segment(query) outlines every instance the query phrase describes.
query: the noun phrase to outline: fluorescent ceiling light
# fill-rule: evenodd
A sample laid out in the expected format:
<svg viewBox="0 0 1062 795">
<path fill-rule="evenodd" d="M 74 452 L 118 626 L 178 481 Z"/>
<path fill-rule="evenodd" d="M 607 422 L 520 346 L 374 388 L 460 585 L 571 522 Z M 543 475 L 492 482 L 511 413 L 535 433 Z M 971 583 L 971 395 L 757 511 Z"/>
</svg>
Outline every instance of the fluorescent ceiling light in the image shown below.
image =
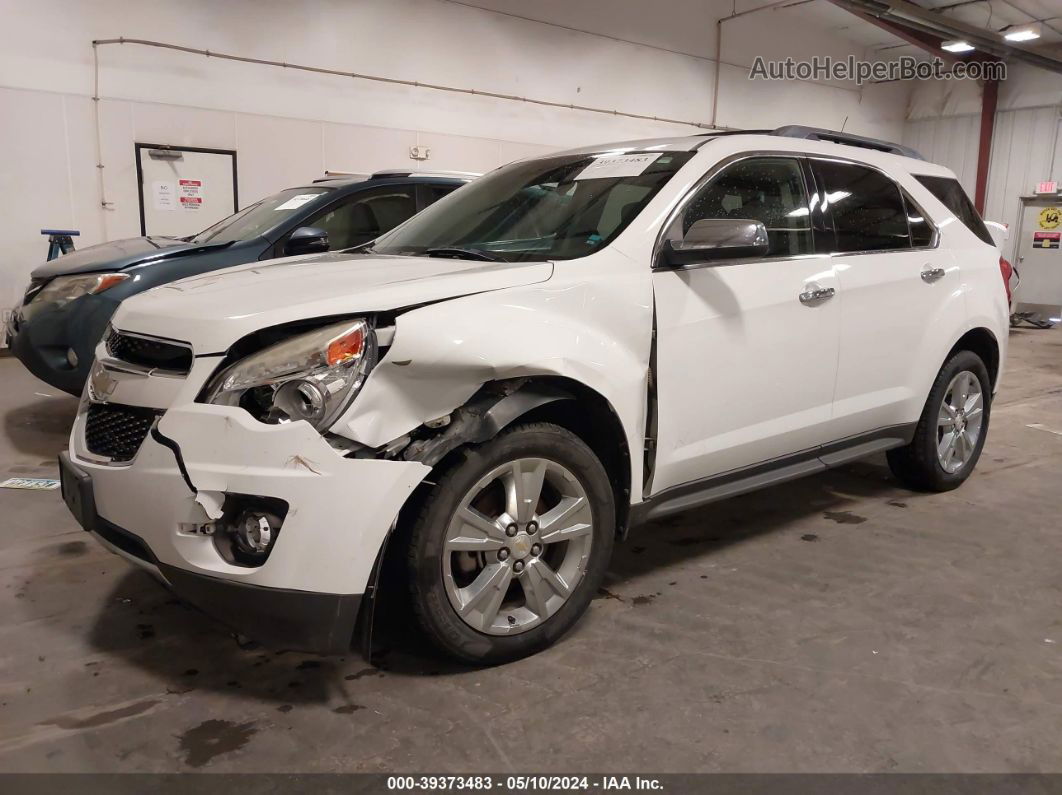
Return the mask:
<svg viewBox="0 0 1062 795">
<path fill-rule="evenodd" d="M 1039 38 L 1042 32 L 1042 24 L 1038 22 L 1034 22 L 1026 25 L 1012 26 L 1004 31 L 1004 38 L 1009 41 L 1020 42 L 1033 40 Z"/>
<path fill-rule="evenodd" d="M 955 53 L 967 52 L 972 51 L 975 49 L 973 45 L 964 40 L 951 40 L 943 42 L 941 46 L 944 50 Z"/>
</svg>

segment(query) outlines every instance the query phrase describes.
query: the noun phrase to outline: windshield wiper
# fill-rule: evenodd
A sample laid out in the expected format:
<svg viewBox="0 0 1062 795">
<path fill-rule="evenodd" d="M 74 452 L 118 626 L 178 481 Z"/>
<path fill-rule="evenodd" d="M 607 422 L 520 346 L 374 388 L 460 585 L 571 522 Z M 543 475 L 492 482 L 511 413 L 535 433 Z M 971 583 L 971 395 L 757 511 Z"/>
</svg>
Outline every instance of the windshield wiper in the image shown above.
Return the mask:
<svg viewBox="0 0 1062 795">
<path fill-rule="evenodd" d="M 423 254 L 430 257 L 446 257 L 462 259 L 469 259 L 483 261 L 502 261 L 501 258 L 489 252 L 480 249 L 459 247 L 438 247 L 426 249 Z"/>
</svg>

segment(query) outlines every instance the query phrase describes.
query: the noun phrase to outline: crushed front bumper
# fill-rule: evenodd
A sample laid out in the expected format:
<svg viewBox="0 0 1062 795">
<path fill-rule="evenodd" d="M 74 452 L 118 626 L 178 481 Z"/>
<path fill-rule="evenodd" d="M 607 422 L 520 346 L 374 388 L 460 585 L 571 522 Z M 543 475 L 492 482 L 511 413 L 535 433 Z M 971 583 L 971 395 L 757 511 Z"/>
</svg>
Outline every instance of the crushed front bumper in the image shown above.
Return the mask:
<svg viewBox="0 0 1062 795">
<path fill-rule="evenodd" d="M 72 430 L 70 455 L 61 458 L 64 497 L 78 521 L 114 552 L 152 570 L 178 595 L 242 633 L 273 647 L 336 654 L 348 650 L 363 597 L 369 587 L 378 555 L 405 501 L 430 470 L 420 463 L 344 458 L 305 422 L 265 426 L 239 408 L 187 403 L 167 411 L 144 440 L 132 461 L 121 465 L 101 461 L 87 450 L 84 435 L 85 413 L 79 415 Z M 238 565 L 222 555 L 213 537 L 202 530 L 220 517 L 220 507 L 228 495 L 284 501 L 288 509 L 266 560 L 257 566 Z"/>
</svg>

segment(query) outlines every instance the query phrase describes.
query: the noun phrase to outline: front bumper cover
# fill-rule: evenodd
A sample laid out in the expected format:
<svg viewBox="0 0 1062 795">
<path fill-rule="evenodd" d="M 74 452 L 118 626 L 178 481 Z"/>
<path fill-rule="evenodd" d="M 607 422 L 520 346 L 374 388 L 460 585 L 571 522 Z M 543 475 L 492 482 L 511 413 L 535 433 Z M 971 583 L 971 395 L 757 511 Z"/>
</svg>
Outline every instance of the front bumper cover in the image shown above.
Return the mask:
<svg viewBox="0 0 1062 795">
<path fill-rule="evenodd" d="M 341 653 L 348 649 L 363 596 L 370 589 L 379 554 L 404 502 L 430 470 L 419 463 L 344 458 L 305 422 L 271 426 L 257 422 L 241 409 L 190 403 L 166 412 L 130 464 L 118 467 L 97 461 L 83 447 L 83 416 L 76 419 L 71 438 L 71 453 L 62 463 L 64 497 L 77 519 L 112 550 L 158 574 L 175 593 L 240 632 L 269 646 L 321 653 Z M 208 511 L 228 494 L 254 495 L 284 500 L 290 508 L 268 558 L 258 567 L 237 566 L 222 557 L 211 537 L 194 529 L 215 518 Z"/>
<path fill-rule="evenodd" d="M 40 306 L 28 319 L 22 312 L 23 306 L 15 309 L 7 326 L 6 333 L 11 351 L 33 375 L 54 387 L 74 395 L 79 395 L 87 378 L 94 356 L 95 347 L 102 337 L 112 316 L 118 307 L 118 303 L 103 296 L 82 296 L 60 307 Z M 72 348 L 78 357 L 77 366 L 71 366 L 66 354 Z"/>
</svg>

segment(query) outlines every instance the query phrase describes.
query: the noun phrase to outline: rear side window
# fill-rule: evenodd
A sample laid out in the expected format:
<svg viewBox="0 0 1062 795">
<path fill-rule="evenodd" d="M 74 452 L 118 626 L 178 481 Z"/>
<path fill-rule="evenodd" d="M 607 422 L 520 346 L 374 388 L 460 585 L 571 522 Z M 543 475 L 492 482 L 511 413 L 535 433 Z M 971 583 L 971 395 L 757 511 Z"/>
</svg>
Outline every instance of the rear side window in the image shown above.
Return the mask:
<svg viewBox="0 0 1062 795">
<path fill-rule="evenodd" d="M 961 220 L 963 224 L 981 240 L 990 245 L 994 245 L 994 241 L 980 216 L 958 181 L 952 178 L 931 176 L 922 176 L 915 175 L 916 179 L 934 195 L 944 205 Z"/>
<path fill-rule="evenodd" d="M 903 249 L 912 247 L 906 208 L 897 184 L 879 171 L 855 164 L 834 161 L 814 160 L 813 167 L 824 194 L 823 204 L 832 221 L 836 237 L 836 251 L 842 253 Z"/>
</svg>

